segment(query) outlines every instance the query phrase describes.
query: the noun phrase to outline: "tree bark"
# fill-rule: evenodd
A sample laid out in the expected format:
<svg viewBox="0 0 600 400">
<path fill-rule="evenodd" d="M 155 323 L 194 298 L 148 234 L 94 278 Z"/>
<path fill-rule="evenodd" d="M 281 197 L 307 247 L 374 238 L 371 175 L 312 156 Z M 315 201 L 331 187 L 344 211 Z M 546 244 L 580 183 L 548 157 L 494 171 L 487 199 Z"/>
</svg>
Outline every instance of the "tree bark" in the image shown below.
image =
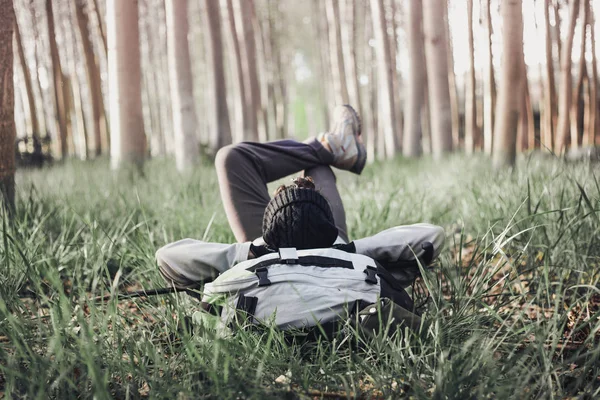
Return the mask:
<svg viewBox="0 0 600 400">
<path fill-rule="evenodd" d="M 544 8 L 545 28 L 545 46 L 546 56 L 545 60 L 546 72 L 546 80 L 544 98 L 544 114 L 545 118 L 543 126 L 544 126 L 542 137 L 543 145 L 551 151 L 554 147 L 554 138 L 556 114 L 557 110 L 556 99 L 556 86 L 554 72 L 554 64 L 553 43 L 549 15 L 550 17 L 550 0 L 545 0 Z"/>
<path fill-rule="evenodd" d="M 349 104 L 349 97 L 343 55 L 340 22 L 340 13 L 338 0 L 326 0 L 326 10 L 329 27 L 329 43 L 331 58 L 331 63 L 335 95 L 337 104 Z"/>
<path fill-rule="evenodd" d="M 363 134 L 366 143 L 367 157 L 371 162 L 375 160 L 377 145 L 378 125 L 377 112 L 378 108 L 377 101 L 377 80 L 375 63 L 376 63 L 375 49 L 368 44 L 373 35 L 373 18 L 371 18 L 370 3 L 364 2 L 365 25 L 364 32 L 365 54 L 365 68 L 368 75 L 367 97 L 365 101 L 365 111 L 364 119 L 368 129 Z"/>
<path fill-rule="evenodd" d="M 46 0 L 45 4 L 46 6 L 47 20 L 52 69 L 52 74 L 53 78 L 56 112 L 56 116 L 58 123 L 58 132 L 55 150 L 57 158 L 62 158 L 67 156 L 68 152 L 67 110 L 66 103 L 68 94 L 67 87 L 63 81 L 63 74 L 58 47 L 56 43 L 56 38 L 52 0 Z"/>
<path fill-rule="evenodd" d="M 212 90 L 213 98 L 213 103 L 209 104 L 213 130 L 209 137 L 209 145 L 215 153 L 220 148 L 232 142 L 229 115 L 227 105 L 226 86 L 225 82 L 222 38 L 221 33 L 221 19 L 218 1 L 206 0 L 206 18 L 207 16 L 206 24 L 209 29 L 208 31 L 209 39 L 208 58 L 210 61 L 210 75 L 209 84 Z"/>
<path fill-rule="evenodd" d="M 572 74 L 571 70 L 572 64 L 571 58 L 575 28 L 579 12 L 579 0 L 573 0 L 570 7 L 570 16 L 569 25 L 566 42 L 562 48 L 563 52 L 561 56 L 561 83 L 559 103 L 558 118 L 555 153 L 562 154 L 565 149 L 567 140 L 569 136 L 570 115 L 570 111 L 572 100 Z"/>
<path fill-rule="evenodd" d="M 383 0 L 372 0 L 371 7 L 376 45 L 377 66 L 378 66 L 377 74 L 379 85 L 379 91 L 380 95 L 379 99 L 381 110 L 381 120 L 378 121 L 380 128 L 380 134 L 383 134 L 383 140 L 385 144 L 385 155 L 388 159 L 394 157 L 396 149 L 396 138 L 394 130 L 396 125 L 395 114 L 395 107 L 393 85 L 393 75 L 390 50 L 389 37 L 387 31 L 387 26 L 384 13 Z"/>
<path fill-rule="evenodd" d="M 448 6 L 445 0 L 423 0 L 424 27 L 426 62 L 428 81 L 428 91 L 431 126 L 432 154 L 436 158 L 440 158 L 444 153 L 452 150 L 453 145 L 452 132 L 452 111 L 450 95 L 449 78 L 447 31 L 447 26 L 444 20 L 444 8 Z"/>
<path fill-rule="evenodd" d="M 452 142 L 453 148 L 459 148 L 460 144 L 460 122 L 458 94 L 458 89 L 454 67 L 453 39 L 451 34 L 448 13 L 448 8 L 449 0 L 445 0 L 443 9 L 444 15 L 443 19 L 445 27 L 447 49 L 448 81 L 450 97 L 450 106 L 452 126 Z"/>
<path fill-rule="evenodd" d="M 476 91 L 475 66 L 474 59 L 474 43 L 473 20 L 473 0 L 467 0 L 467 19 L 468 41 L 468 55 L 469 61 L 465 86 L 465 150 L 467 154 L 472 154 L 478 137 L 477 114 Z"/>
<path fill-rule="evenodd" d="M 166 0 L 166 9 L 167 39 L 169 73 L 171 100 L 171 105 L 173 120 L 173 133 L 176 167 L 181 172 L 188 170 L 197 164 L 199 157 L 199 151 L 196 134 L 197 124 L 193 91 L 193 83 L 188 42 L 188 21 L 187 17 L 188 9 L 188 0 Z M 226 101 L 226 96 L 222 95 L 215 98 L 215 103 Z M 218 138 L 212 137 L 214 146 L 217 145 Z M 215 5 L 218 11 L 218 2 L 207 1 Z M 230 135 L 229 129 L 224 134 Z M 223 66 L 221 61 L 221 74 Z"/>
<path fill-rule="evenodd" d="M 589 110 L 587 114 L 588 116 L 588 128 L 586 131 L 584 138 L 586 138 L 585 146 L 594 146 L 596 142 L 597 110 L 598 83 L 597 62 L 595 44 L 595 17 L 593 8 L 591 4 L 589 4 L 589 20 L 588 22 L 590 30 L 591 56 L 592 54 L 591 71 L 589 82 Z"/>
<path fill-rule="evenodd" d="M 357 111 L 363 115 L 362 111 L 358 78 L 356 56 L 355 57 L 356 47 L 356 5 L 353 0 L 340 0 L 341 28 L 341 41 L 343 53 L 345 72 L 347 79 L 347 85 L 350 104 L 355 107 Z"/>
<path fill-rule="evenodd" d="M 236 94 L 235 99 L 235 105 L 236 121 L 234 130 L 235 134 L 234 141 L 237 142 L 244 140 L 244 132 L 247 132 L 250 128 L 248 124 L 248 119 L 247 115 L 248 111 L 245 104 L 246 93 L 246 89 L 244 85 L 244 76 L 240 46 L 240 42 L 237 35 L 235 15 L 232 0 L 227 0 L 227 5 L 229 28 L 229 35 L 225 35 L 229 42 L 232 51 L 230 52 L 231 58 L 231 64 L 234 71 L 235 83 L 236 81 L 235 90 Z"/>
<path fill-rule="evenodd" d="M 15 204 L 15 142 L 14 93 L 13 70 L 13 31 L 15 24 L 15 17 L 12 0 L 0 0 L 0 191 L 3 205 L 8 212 L 12 214 Z"/>
<path fill-rule="evenodd" d="M 407 9 L 407 30 L 408 64 L 409 68 L 406 83 L 405 122 L 403 141 L 403 155 L 409 157 L 419 157 L 422 153 L 422 127 L 421 123 L 425 92 L 426 69 L 425 62 L 423 28 L 423 9 L 422 0 L 412 0 L 406 3 Z"/>
<path fill-rule="evenodd" d="M 108 50 L 107 39 L 102 18 L 102 13 L 99 7 L 98 0 L 91 0 L 93 1 L 94 9 L 96 15 L 99 33 L 102 40 L 103 46 L 106 54 Z"/>
<path fill-rule="evenodd" d="M 246 92 L 246 108 L 248 111 L 249 130 L 245 133 L 246 140 L 257 141 L 267 139 L 259 136 L 259 126 L 258 122 L 261 109 L 261 100 L 259 80 L 257 65 L 256 38 L 252 18 L 254 4 L 254 0 L 238 0 L 239 12 L 239 21 L 241 21 L 238 27 L 238 38 L 243 44 L 243 50 L 245 63 L 243 63 Z"/>
<path fill-rule="evenodd" d="M 33 89 L 31 74 L 27 63 L 22 43 L 22 40 L 18 22 L 15 15 L 15 22 L 14 26 L 18 57 L 19 57 L 19 62 L 22 68 L 29 110 L 31 121 L 31 137 L 39 141 L 40 134 L 39 121 L 37 115 L 37 111 Z"/>
<path fill-rule="evenodd" d="M 493 163 L 496 168 L 514 165 L 516 157 L 516 144 L 517 126 L 522 105 L 523 85 L 523 30 L 522 5 L 520 0 L 504 0 L 501 7 L 501 11 L 504 28 L 502 37 L 503 43 L 503 50 L 501 76 L 501 85 L 499 89 L 499 96 L 496 111 L 496 117 L 494 133 L 495 144 L 493 150 Z"/>
<path fill-rule="evenodd" d="M 107 29 L 110 109 L 111 143 L 111 164 L 114 170 L 126 163 L 133 163 L 140 168 L 143 164 L 146 154 L 146 139 L 144 131 L 141 97 L 141 74 L 138 17 L 138 0 L 107 0 Z"/>
<path fill-rule="evenodd" d="M 103 150 L 103 136 L 108 135 L 102 90 L 100 72 L 90 36 L 89 24 L 89 20 L 84 8 L 85 6 L 85 0 L 76 0 L 75 5 L 77 25 L 84 53 L 86 70 L 90 93 L 93 125 L 92 133 L 94 138 L 94 154 L 97 156 L 101 155 Z"/>
<path fill-rule="evenodd" d="M 483 108 L 483 146 L 485 154 L 492 155 L 493 143 L 494 118 L 496 99 L 496 86 L 494 72 L 492 48 L 492 36 L 493 32 L 490 6 L 490 0 L 482 0 L 482 7 L 484 10 L 484 27 L 486 34 L 486 45 L 484 48 L 486 56 L 486 61 L 484 69 L 484 85 L 483 89 L 484 93 Z"/>
<path fill-rule="evenodd" d="M 582 101 L 584 81 L 587 77 L 586 58 L 585 60 L 586 42 L 587 12 L 587 0 L 580 1 L 580 7 L 579 11 L 581 16 L 580 47 L 580 56 L 575 87 L 574 91 L 573 100 L 571 107 L 571 126 L 570 130 L 571 136 L 571 148 L 576 149 L 579 147 L 583 136 L 583 133 L 580 128 L 581 117 L 584 112 L 585 107 L 580 107 Z"/>
</svg>

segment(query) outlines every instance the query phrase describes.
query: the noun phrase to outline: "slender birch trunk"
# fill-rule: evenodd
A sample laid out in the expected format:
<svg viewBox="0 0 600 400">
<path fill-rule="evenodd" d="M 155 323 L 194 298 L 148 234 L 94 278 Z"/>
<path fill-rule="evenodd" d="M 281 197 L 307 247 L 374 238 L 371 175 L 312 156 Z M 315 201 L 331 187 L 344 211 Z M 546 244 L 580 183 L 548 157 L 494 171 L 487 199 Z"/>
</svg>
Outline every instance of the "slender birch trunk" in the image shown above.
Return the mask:
<svg viewBox="0 0 600 400">
<path fill-rule="evenodd" d="M 421 155 L 422 151 L 422 127 L 421 123 L 425 92 L 425 85 L 426 75 L 423 32 L 422 28 L 423 22 L 423 9 L 422 0 L 414 0 L 406 3 L 407 11 L 407 38 L 408 62 L 409 68 L 406 83 L 406 91 L 404 128 L 403 145 L 403 155 L 409 157 L 417 157 Z"/>
<path fill-rule="evenodd" d="M 571 135 L 571 148 L 576 149 L 579 147 L 583 136 L 583 133 L 580 128 L 580 117 L 584 112 L 585 107 L 580 107 L 583 94 L 583 89 L 584 81 L 587 77 L 587 72 L 585 55 L 586 49 L 587 6 L 587 0 L 580 1 L 580 7 L 579 12 L 581 17 L 580 46 L 580 56 L 575 87 L 573 97 L 573 101 L 571 107 L 571 126 L 570 131 Z"/>
<path fill-rule="evenodd" d="M 466 80 L 465 81 L 465 150 L 467 154 L 473 154 L 478 135 L 477 116 L 476 91 L 474 52 L 473 11 L 473 0 L 467 0 L 467 19 L 468 41 L 468 57 L 469 61 Z"/>
<path fill-rule="evenodd" d="M 514 165 L 516 157 L 516 144 L 517 126 L 522 105 L 523 85 L 523 30 L 522 5 L 520 0 L 504 0 L 501 7 L 502 20 L 504 24 L 503 37 L 503 51 L 501 75 L 501 85 L 499 89 L 499 96 L 496 111 L 496 117 L 494 133 L 495 143 L 493 150 L 493 163 L 496 168 Z"/>
<path fill-rule="evenodd" d="M 76 20 L 84 54 L 86 70 L 90 93 L 93 125 L 92 134 L 94 138 L 94 144 L 93 151 L 96 156 L 101 155 L 103 150 L 102 145 L 102 137 L 108 134 L 106 131 L 106 118 L 102 93 L 100 72 L 90 36 L 89 20 L 84 8 L 86 0 L 76 0 L 75 4 Z"/>
<path fill-rule="evenodd" d="M 144 131 L 141 97 L 141 74 L 138 17 L 138 0 L 107 0 L 107 29 L 110 109 L 111 139 L 111 163 L 114 170 L 126 163 L 132 163 L 141 168 L 146 155 L 146 137 Z"/>
<path fill-rule="evenodd" d="M 187 17 L 188 9 L 188 0 L 166 0 L 166 7 L 167 43 L 170 87 L 173 124 L 173 134 L 176 166 L 179 171 L 184 171 L 192 168 L 199 162 L 199 151 L 196 132 L 197 126 L 193 88 L 193 82 L 188 42 L 189 25 Z M 215 97 L 215 104 L 226 100 L 226 96 Z M 208 1 L 207 3 L 214 4 L 218 8 L 218 2 Z M 223 135 L 231 135 L 228 129 Z M 218 144 L 218 139 L 212 141 L 214 145 Z M 218 134 L 219 130 L 212 134 Z"/>
<path fill-rule="evenodd" d="M 67 110 L 66 103 L 68 94 L 67 87 L 63 81 L 63 74 L 60 57 L 56 40 L 55 26 L 54 21 L 52 0 L 45 0 L 46 7 L 48 31 L 51 59 L 56 111 L 56 117 L 58 124 L 58 131 L 55 149 L 56 157 L 60 159 L 68 155 L 68 143 Z"/>
<path fill-rule="evenodd" d="M 339 3 L 338 0 L 326 0 L 326 10 L 329 28 L 329 42 L 331 58 L 331 63 L 334 87 L 337 104 L 349 104 L 349 97 L 345 70 L 342 46 Z"/>
<path fill-rule="evenodd" d="M 227 11 L 229 27 L 229 34 L 225 35 L 229 42 L 232 51 L 230 51 L 231 58 L 230 62 L 234 71 L 235 91 L 237 92 L 234 99 L 235 103 L 235 126 L 233 130 L 234 141 L 237 142 L 244 140 L 244 133 L 250 129 L 248 125 L 247 109 L 245 104 L 246 90 L 244 83 L 244 76 L 240 46 L 240 42 L 237 35 L 235 14 L 232 0 L 226 0 L 227 4 Z"/>
<path fill-rule="evenodd" d="M 566 42 L 562 48 L 561 63 L 561 83 L 559 101 L 558 118 L 556 140 L 555 153 L 562 154 L 565 150 L 567 140 L 569 136 L 570 116 L 570 111 L 572 100 L 572 70 L 571 72 L 572 63 L 571 59 L 576 22 L 579 14 L 579 0 L 573 0 L 569 8 L 570 12 L 569 28 L 568 29 Z"/>
<path fill-rule="evenodd" d="M 597 107 L 598 83 L 597 62 L 595 44 L 595 16 L 593 8 L 590 2 L 589 7 L 589 21 L 588 21 L 590 32 L 591 53 L 592 57 L 591 68 L 591 72 L 589 82 L 589 112 L 587 113 L 588 117 L 588 129 L 585 137 L 587 138 L 586 145 L 589 146 L 593 146 L 596 144 L 597 130 Z"/>
<path fill-rule="evenodd" d="M 546 82 L 544 96 L 545 121 L 543 125 L 544 127 L 542 135 L 543 146 L 551 150 L 554 149 L 555 125 L 557 109 L 556 98 L 556 86 L 554 72 L 554 60 L 552 34 L 551 29 L 549 16 L 550 8 L 550 0 L 545 0 L 544 8 L 545 30 L 545 42 L 546 60 L 545 64 L 546 68 Z"/>
<path fill-rule="evenodd" d="M 246 90 L 246 107 L 248 111 L 248 118 L 250 130 L 245 133 L 246 140 L 258 141 L 266 139 L 259 136 L 259 119 L 261 107 L 261 99 L 257 63 L 256 38 L 252 20 L 252 16 L 254 4 L 254 0 L 238 0 L 239 21 L 241 22 L 238 26 L 238 38 L 243 44 L 243 50 L 245 62 L 243 63 L 244 69 L 244 79 Z"/>
<path fill-rule="evenodd" d="M 350 104 L 362 115 L 362 111 L 357 69 L 357 64 L 355 55 L 356 51 L 356 5 L 353 0 L 342 0 L 340 3 L 341 25 L 341 40 L 346 77 Z"/>
<path fill-rule="evenodd" d="M 39 141 L 40 133 L 39 121 L 37 115 L 37 110 L 33 88 L 31 74 L 28 66 L 23 47 L 21 34 L 20 32 L 19 25 L 15 16 L 14 30 L 17 47 L 17 52 L 19 59 L 19 63 L 21 66 L 23 73 L 28 105 L 31 121 L 31 137 Z"/>
<path fill-rule="evenodd" d="M 434 157 L 439 158 L 446 152 L 451 151 L 453 146 L 452 110 L 449 80 L 448 51 L 447 24 L 444 20 L 445 13 L 444 8 L 448 6 L 445 0 L 423 0 L 424 27 L 426 62 L 428 82 L 429 112 L 430 110 L 431 130 L 432 150 Z"/>
<path fill-rule="evenodd" d="M 395 118 L 395 114 L 392 67 L 389 40 L 383 6 L 383 0 L 372 0 L 371 7 L 376 45 L 377 63 L 378 68 L 377 73 L 379 85 L 381 115 L 382 119 L 378 121 L 381 127 L 380 134 L 383 134 L 383 138 L 385 145 L 385 154 L 387 158 L 391 158 L 395 155 L 396 147 L 396 136 L 394 130 L 396 125 Z"/>
<path fill-rule="evenodd" d="M 494 72 L 492 48 L 492 36 L 493 32 L 490 7 L 491 8 L 490 0 L 483 0 L 481 4 L 484 10 L 483 22 L 486 35 L 485 57 L 486 61 L 484 69 L 483 88 L 484 93 L 483 108 L 483 146 L 485 154 L 492 155 L 493 141 L 494 117 L 496 100 L 496 86 Z"/>
<path fill-rule="evenodd" d="M 0 198 L 5 209 L 10 213 L 14 210 L 15 204 L 15 136 L 16 138 L 14 111 L 15 106 L 14 97 L 13 64 L 13 31 L 15 24 L 15 17 L 12 0 L 0 0 Z"/>
<path fill-rule="evenodd" d="M 208 28 L 209 41 L 208 52 L 207 56 L 210 64 L 209 83 L 211 89 L 213 101 L 209 106 L 213 129 L 209 137 L 209 145 L 215 153 L 220 148 L 232 142 L 229 115 L 227 105 L 226 86 L 225 82 L 223 52 L 222 53 L 221 19 L 218 1 L 206 0 L 206 24 Z"/>
</svg>

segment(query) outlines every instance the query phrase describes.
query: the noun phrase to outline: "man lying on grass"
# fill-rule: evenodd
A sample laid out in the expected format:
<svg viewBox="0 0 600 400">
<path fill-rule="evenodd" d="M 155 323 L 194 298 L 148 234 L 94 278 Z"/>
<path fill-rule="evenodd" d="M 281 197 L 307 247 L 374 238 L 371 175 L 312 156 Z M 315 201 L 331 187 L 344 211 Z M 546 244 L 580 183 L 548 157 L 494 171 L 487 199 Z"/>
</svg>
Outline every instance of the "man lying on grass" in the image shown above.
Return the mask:
<svg viewBox="0 0 600 400">
<path fill-rule="evenodd" d="M 404 290 L 420 273 L 420 266 L 424 267 L 439 255 L 444 243 L 444 231 L 440 227 L 424 223 L 391 228 L 370 237 L 348 242 L 345 214 L 331 166 L 361 174 L 366 162 L 366 152 L 362 142 L 360 118 L 351 106 L 337 106 L 331 130 L 303 143 L 291 140 L 284 140 L 268 143 L 242 143 L 225 147 L 217 153 L 216 166 L 222 199 L 229 223 L 238 243 L 230 245 L 185 239 L 166 245 L 157 251 L 156 256 L 160 272 L 171 285 L 182 288 L 194 287 L 220 274 L 216 281 L 205 286 L 204 306 L 208 309 L 215 298 L 225 298 L 225 307 L 219 312 L 226 321 L 242 309 L 249 324 L 259 324 L 274 317 L 276 325 L 282 328 L 307 328 L 340 320 L 343 312 L 362 309 L 357 320 L 372 329 L 381 316 L 393 318 L 394 326 L 407 326 L 416 329 L 421 325 L 412 301 Z M 293 185 L 279 187 L 271 200 L 266 184 L 302 170 L 304 177 L 295 178 Z"/>
</svg>

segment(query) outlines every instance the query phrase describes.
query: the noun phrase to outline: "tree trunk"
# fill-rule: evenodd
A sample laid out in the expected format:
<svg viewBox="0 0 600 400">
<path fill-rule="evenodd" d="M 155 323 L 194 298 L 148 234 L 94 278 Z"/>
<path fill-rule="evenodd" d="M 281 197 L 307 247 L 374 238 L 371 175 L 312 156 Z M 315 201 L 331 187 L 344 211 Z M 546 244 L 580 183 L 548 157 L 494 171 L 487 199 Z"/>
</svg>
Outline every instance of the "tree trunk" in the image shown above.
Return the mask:
<svg viewBox="0 0 600 400">
<path fill-rule="evenodd" d="M 340 19 L 340 13 L 338 0 L 326 0 L 326 10 L 329 28 L 329 42 L 331 58 L 331 63 L 335 95 L 337 104 L 349 104 L 349 99 L 343 55 L 342 51 Z"/>
<path fill-rule="evenodd" d="M 254 4 L 254 0 L 238 0 L 240 25 L 239 23 L 238 38 L 243 43 L 244 63 L 244 79 L 246 90 L 246 101 L 245 106 L 248 112 L 249 130 L 245 134 L 246 140 L 257 141 L 267 139 L 259 136 L 259 126 L 258 121 L 261 109 L 261 100 L 259 80 L 257 66 L 256 38 L 252 21 L 252 17 Z"/>
<path fill-rule="evenodd" d="M 570 130 L 571 136 L 571 148 L 576 149 L 579 147 L 583 134 L 580 129 L 581 116 L 584 112 L 584 108 L 580 107 L 582 98 L 584 81 L 587 77 L 586 58 L 585 60 L 586 42 L 587 12 L 587 0 L 580 1 L 580 7 L 579 11 L 581 16 L 580 47 L 580 57 L 578 66 L 576 83 L 571 108 L 571 126 Z"/>
<path fill-rule="evenodd" d="M 587 114 L 588 116 L 588 128 L 585 134 L 586 141 L 585 146 L 594 146 L 596 142 L 597 108 L 598 85 L 597 62 L 595 44 L 595 17 L 593 8 L 591 4 L 589 4 L 589 20 L 588 22 L 590 30 L 591 56 L 592 54 L 591 72 L 589 80 L 589 110 Z"/>
<path fill-rule="evenodd" d="M 371 162 L 375 160 L 377 145 L 378 125 L 377 112 L 378 108 L 377 103 L 377 80 L 375 63 L 376 63 L 375 49 L 368 44 L 373 35 L 373 18 L 371 18 L 370 3 L 364 2 L 364 14 L 365 16 L 364 25 L 365 69 L 368 76 L 367 97 L 365 101 L 365 113 L 364 118 L 367 129 L 363 134 L 366 143 L 367 157 Z"/>
<path fill-rule="evenodd" d="M 554 72 L 554 59 L 552 37 L 549 15 L 550 9 L 550 0 L 545 0 L 544 8 L 545 28 L 545 46 L 546 56 L 545 60 L 546 70 L 546 80 L 544 97 L 544 114 L 545 118 L 543 126 L 544 127 L 542 137 L 543 145 L 551 151 L 554 147 L 554 138 L 556 114 L 557 107 L 556 104 L 556 88 Z"/>
<path fill-rule="evenodd" d="M 417 157 L 421 155 L 422 151 L 422 135 L 421 114 L 424 102 L 426 73 L 425 65 L 424 42 L 422 26 L 423 24 L 423 15 L 422 0 L 416 0 L 405 3 L 408 9 L 407 14 L 407 21 L 408 73 L 406 84 L 406 88 L 407 94 L 405 102 L 405 111 L 403 145 L 403 155 L 409 157 Z"/>
<path fill-rule="evenodd" d="M 62 158 L 67 156 L 68 152 L 67 109 L 66 105 L 67 87 L 63 81 L 63 73 L 58 48 L 56 42 L 56 38 L 53 11 L 52 0 L 45 0 L 50 50 L 52 64 L 52 72 L 54 88 L 56 112 L 56 116 L 58 123 L 58 132 L 55 150 L 57 158 Z"/>
<path fill-rule="evenodd" d="M 213 129 L 209 138 L 209 144 L 211 148 L 215 153 L 220 148 L 232 142 L 229 114 L 227 104 L 226 88 L 224 71 L 223 48 L 221 32 L 221 19 L 219 7 L 219 3 L 211 0 L 206 0 L 206 18 L 207 16 L 206 24 L 209 29 L 209 45 L 207 57 L 211 64 L 209 82 L 213 95 L 213 102 L 209 105 L 211 109 L 209 114 L 213 123 L 212 125 Z"/>
<path fill-rule="evenodd" d="M 484 94 L 483 107 L 483 142 L 484 152 L 489 155 L 492 155 L 495 106 L 496 100 L 496 86 L 494 74 L 492 47 L 492 36 L 493 32 L 492 25 L 490 0 L 482 0 L 482 7 L 485 13 L 483 18 L 486 35 L 486 45 L 484 48 L 486 56 L 486 61 L 484 69 L 484 85 L 483 90 Z"/>
<path fill-rule="evenodd" d="M 76 0 L 75 4 L 77 24 L 84 53 L 86 70 L 90 93 L 93 125 L 94 149 L 94 153 L 97 157 L 102 154 L 103 146 L 102 147 L 103 136 L 107 135 L 106 117 L 105 112 L 101 84 L 101 78 L 97 60 L 94 53 L 92 42 L 90 38 L 89 20 L 84 8 L 86 0 Z"/>
<path fill-rule="evenodd" d="M 144 131 L 141 97 L 141 74 L 138 17 L 138 0 L 107 0 L 107 29 L 110 109 L 111 139 L 111 162 L 113 169 L 119 168 L 122 164 L 132 163 L 141 168 L 146 154 L 146 139 Z"/>
<path fill-rule="evenodd" d="M 395 123 L 394 130 L 396 138 L 396 149 L 401 151 L 401 146 L 403 142 L 402 109 L 402 105 L 400 101 L 401 89 L 399 76 L 397 68 L 398 38 L 398 28 L 396 19 L 397 13 L 396 0 L 389 0 L 389 11 L 388 15 L 389 19 L 388 24 L 389 29 L 388 30 L 390 53 L 391 67 L 393 82 L 394 104 L 394 111 Z M 384 5 L 385 7 L 386 0 L 384 0 Z"/>
<path fill-rule="evenodd" d="M 103 46 L 106 54 L 108 50 L 107 39 L 106 35 L 102 18 L 102 13 L 99 7 L 98 0 L 92 0 L 94 5 L 94 10 L 96 15 L 99 33 L 102 40 Z"/>
<path fill-rule="evenodd" d="M 3 205 L 10 214 L 14 210 L 15 202 L 15 139 L 14 96 L 13 67 L 13 31 L 15 23 L 15 17 L 12 0 L 0 0 L 0 191 Z"/>
<path fill-rule="evenodd" d="M 473 20 L 473 0 L 467 0 L 467 15 L 468 45 L 468 55 L 469 61 L 465 86 L 465 150 L 467 154 L 472 154 L 478 137 L 477 115 L 476 92 L 475 66 L 474 61 L 474 43 Z"/>
<path fill-rule="evenodd" d="M 166 0 L 166 14 L 169 74 L 171 99 L 171 105 L 173 120 L 173 135 L 176 164 L 178 171 L 182 172 L 195 166 L 199 158 L 199 151 L 196 134 L 197 124 L 193 91 L 193 83 L 188 43 L 188 22 L 187 15 L 188 11 L 187 0 Z M 222 95 L 215 98 L 215 103 L 225 102 L 226 109 L 226 96 Z M 218 138 L 213 137 L 212 145 L 217 146 Z M 228 128 L 224 135 L 231 135 Z M 218 2 L 207 1 L 214 4 L 218 7 Z M 221 75 L 223 65 L 221 60 Z"/>
<path fill-rule="evenodd" d="M 501 85 L 499 89 L 499 96 L 496 111 L 496 117 L 494 133 L 495 143 L 493 150 L 493 161 L 496 168 L 514 165 L 516 157 L 516 142 L 517 126 L 522 105 L 524 56 L 523 51 L 523 30 L 522 5 L 520 0 L 504 0 L 501 7 L 501 11 L 504 27 L 502 39 L 503 43 L 503 50 L 501 76 Z"/>
<path fill-rule="evenodd" d="M 234 85 L 236 94 L 234 99 L 235 103 L 236 122 L 233 131 L 235 132 L 233 141 L 238 142 L 244 140 L 244 132 L 247 132 L 250 128 L 248 124 L 248 119 L 247 115 L 248 111 L 245 104 L 246 93 L 246 89 L 244 85 L 244 76 L 240 46 L 240 42 L 237 35 L 235 15 L 232 0 L 227 0 L 227 5 L 229 28 L 229 34 L 225 35 L 229 42 L 232 51 L 230 52 L 231 58 L 231 64 L 234 71 L 234 75 L 236 84 Z"/>
<path fill-rule="evenodd" d="M 569 136 L 570 115 L 570 111 L 572 100 L 572 71 L 571 73 L 572 62 L 571 58 L 575 28 L 577 19 L 579 12 L 579 0 L 573 0 L 570 7 L 570 18 L 566 41 L 562 48 L 563 52 L 561 56 L 561 81 L 558 116 L 557 133 L 556 138 L 555 153 L 562 154 L 565 149 L 567 140 Z"/>
<path fill-rule="evenodd" d="M 396 147 L 396 138 L 394 130 L 396 125 L 395 114 L 395 107 L 393 85 L 393 75 L 390 50 L 389 37 L 387 31 L 387 26 L 384 13 L 383 0 L 372 0 L 371 7 L 376 45 L 377 65 L 378 67 L 377 74 L 379 85 L 379 98 L 381 110 L 381 118 L 378 122 L 380 125 L 380 134 L 383 134 L 383 140 L 385 144 L 385 154 L 387 158 L 391 158 L 395 155 Z"/>
<path fill-rule="evenodd" d="M 31 122 L 31 137 L 38 141 L 40 136 L 40 131 L 36 105 L 32 82 L 31 75 L 26 59 L 22 43 L 21 33 L 20 32 L 18 23 L 15 16 L 15 23 L 14 25 L 17 48 L 17 52 L 19 57 L 19 62 L 23 70 L 24 80 Z"/>
<path fill-rule="evenodd" d="M 453 146 L 452 131 L 452 112 L 450 95 L 449 78 L 447 31 L 447 26 L 444 20 L 444 8 L 448 6 L 445 0 L 423 0 L 424 27 L 426 62 L 428 81 L 428 91 L 431 126 L 432 154 L 437 158 L 441 157 L 443 153 L 451 151 Z"/>
<path fill-rule="evenodd" d="M 448 6 L 449 0 L 445 0 L 444 5 L 442 9 L 444 13 L 444 17 L 443 19 L 445 28 L 447 49 L 447 55 L 448 59 L 447 63 L 448 67 L 448 82 L 450 98 L 450 106 L 452 126 L 452 142 L 453 148 L 459 148 L 460 142 L 460 121 L 458 95 L 458 87 L 456 81 L 456 77 L 454 69 L 454 65 L 453 40 L 450 29 L 448 13 Z"/>
<path fill-rule="evenodd" d="M 345 74 L 347 78 L 347 84 L 349 97 L 349 101 L 356 110 L 363 115 L 362 111 L 356 59 L 355 53 L 356 51 L 356 5 L 353 0 L 342 0 L 340 3 L 341 25 L 341 40 L 345 70 Z"/>
<path fill-rule="evenodd" d="M 326 15 L 325 2 L 318 0 L 314 0 L 312 4 L 313 6 L 313 16 L 315 20 L 316 26 L 317 44 L 321 62 L 321 79 L 322 85 L 318 85 L 324 93 L 322 98 L 323 106 L 323 120 L 326 127 L 329 123 L 329 116 L 336 102 L 336 98 L 333 81 L 331 62 L 331 55 L 329 51 L 329 29 Z"/>
</svg>

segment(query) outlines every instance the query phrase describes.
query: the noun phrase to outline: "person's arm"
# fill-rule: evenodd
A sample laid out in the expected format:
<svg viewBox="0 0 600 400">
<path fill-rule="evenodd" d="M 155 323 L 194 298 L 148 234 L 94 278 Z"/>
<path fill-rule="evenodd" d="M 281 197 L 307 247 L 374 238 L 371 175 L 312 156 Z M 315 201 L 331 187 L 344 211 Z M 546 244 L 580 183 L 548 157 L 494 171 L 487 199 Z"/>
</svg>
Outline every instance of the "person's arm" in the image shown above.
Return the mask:
<svg viewBox="0 0 600 400">
<path fill-rule="evenodd" d="M 183 239 L 164 246 L 156 252 L 156 259 L 161 273 L 166 281 L 177 287 L 192 287 L 204 280 L 216 277 L 218 274 L 227 270 L 237 263 L 248 259 L 251 242 L 231 244 L 210 243 L 192 239 Z"/>
<path fill-rule="evenodd" d="M 401 226 L 390 228 L 372 236 L 354 241 L 354 245 L 357 253 L 365 255 L 385 264 L 394 263 L 400 263 L 408 261 L 414 261 L 416 257 L 421 258 L 426 255 L 428 242 L 433 246 L 431 258 L 432 260 L 438 257 L 444 246 L 445 234 L 443 228 L 434 225 L 423 223 L 413 225 Z"/>
<path fill-rule="evenodd" d="M 394 227 L 367 238 L 354 241 L 355 252 L 371 257 L 380 263 L 394 278 L 394 285 L 399 285 L 404 288 L 412 284 L 420 274 L 420 266 L 425 267 L 439 255 L 444 246 L 445 234 L 441 227 L 422 223 L 411 225 Z"/>
</svg>

